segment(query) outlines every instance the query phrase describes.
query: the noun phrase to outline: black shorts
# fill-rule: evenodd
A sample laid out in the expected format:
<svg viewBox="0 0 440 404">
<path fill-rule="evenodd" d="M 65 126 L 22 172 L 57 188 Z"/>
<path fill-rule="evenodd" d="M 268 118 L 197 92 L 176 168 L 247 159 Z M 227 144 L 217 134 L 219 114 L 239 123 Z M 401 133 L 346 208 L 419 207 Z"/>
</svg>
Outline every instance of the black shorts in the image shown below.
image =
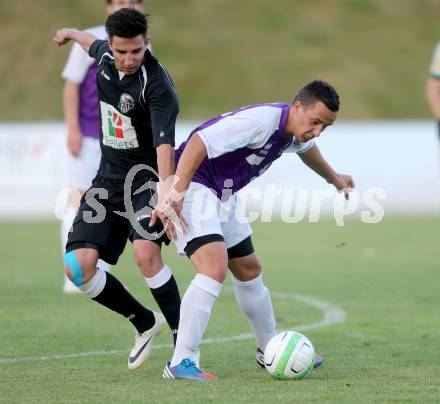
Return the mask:
<svg viewBox="0 0 440 404">
<path fill-rule="evenodd" d="M 138 239 L 150 240 L 161 246 L 162 242 L 168 245 L 170 242 L 159 220 L 151 229 L 149 225 L 152 211 L 156 201 L 155 182 L 144 179 L 134 181 L 132 188 L 126 192 L 124 201 L 124 183 L 116 180 L 111 180 L 98 175 L 94 180 L 92 186 L 84 195 L 67 241 L 66 252 L 72 251 L 79 248 L 94 248 L 98 250 L 99 257 L 110 264 L 116 264 L 125 247 L 128 238 L 131 242 Z M 136 192 L 141 186 L 146 188 L 140 192 Z"/>
</svg>

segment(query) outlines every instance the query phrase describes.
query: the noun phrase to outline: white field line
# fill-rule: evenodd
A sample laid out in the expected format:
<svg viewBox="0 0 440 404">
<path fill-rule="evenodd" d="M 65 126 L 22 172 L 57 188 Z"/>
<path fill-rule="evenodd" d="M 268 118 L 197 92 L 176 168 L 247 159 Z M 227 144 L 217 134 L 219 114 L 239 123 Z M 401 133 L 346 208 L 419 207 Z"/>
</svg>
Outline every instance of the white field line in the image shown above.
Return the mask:
<svg viewBox="0 0 440 404">
<path fill-rule="evenodd" d="M 283 300 L 294 300 L 300 303 L 303 303 L 321 311 L 324 317 L 319 321 L 311 323 L 289 327 L 298 331 L 302 331 L 322 328 L 345 322 L 346 318 L 346 313 L 340 308 L 328 302 L 311 296 L 292 293 L 275 292 L 271 292 L 271 295 L 274 300 L 278 299 Z M 118 350 L 81 352 L 77 353 L 53 355 L 45 356 L 26 357 L 10 358 L 0 358 L 0 364 L 4 365 L 25 362 L 60 360 L 71 359 L 95 356 L 105 356 L 129 352 L 128 348 Z M 202 340 L 202 344 L 214 344 L 252 339 L 254 338 L 254 333 L 243 333 L 238 335 L 214 338 L 210 338 Z M 161 345 L 155 345 L 153 349 L 173 348 L 173 344 L 163 344 Z M 232 292 L 232 288 L 225 288 L 224 291 Z"/>
</svg>

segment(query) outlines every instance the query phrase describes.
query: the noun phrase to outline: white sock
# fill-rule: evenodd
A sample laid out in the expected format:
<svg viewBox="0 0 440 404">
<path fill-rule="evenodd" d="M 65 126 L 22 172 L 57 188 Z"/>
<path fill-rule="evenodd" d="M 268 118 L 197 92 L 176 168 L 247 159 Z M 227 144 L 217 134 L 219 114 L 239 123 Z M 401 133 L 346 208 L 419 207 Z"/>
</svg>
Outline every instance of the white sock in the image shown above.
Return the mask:
<svg viewBox="0 0 440 404">
<path fill-rule="evenodd" d="M 171 363 L 171 366 L 176 366 L 185 358 L 189 358 L 194 361 L 198 361 L 197 354 L 200 342 L 205 331 L 210 317 L 212 308 L 216 300 L 220 293 L 222 287 L 221 283 L 205 275 L 197 274 L 186 291 L 181 302 L 180 314 L 179 329 L 176 345 Z"/>
<path fill-rule="evenodd" d="M 244 282 L 232 277 L 236 298 L 239 306 L 247 318 L 256 336 L 257 347 L 264 351 L 267 344 L 271 337 L 275 335 L 276 331 L 276 324 L 269 290 L 264 286 L 261 273 L 256 279 Z"/>
<path fill-rule="evenodd" d="M 106 262 L 101 259 L 98 259 L 97 263 L 97 267 L 102 270 L 106 272 L 111 272 L 111 266 L 110 264 Z"/>
<path fill-rule="evenodd" d="M 97 268 L 96 274 L 87 282 L 79 287 L 80 290 L 93 299 L 101 293 L 105 286 L 106 282 L 106 271 Z"/>
<path fill-rule="evenodd" d="M 156 289 L 164 285 L 171 277 L 173 275 L 171 270 L 166 264 L 156 275 L 150 278 L 146 277 L 144 277 L 145 281 L 150 289 Z"/>
</svg>

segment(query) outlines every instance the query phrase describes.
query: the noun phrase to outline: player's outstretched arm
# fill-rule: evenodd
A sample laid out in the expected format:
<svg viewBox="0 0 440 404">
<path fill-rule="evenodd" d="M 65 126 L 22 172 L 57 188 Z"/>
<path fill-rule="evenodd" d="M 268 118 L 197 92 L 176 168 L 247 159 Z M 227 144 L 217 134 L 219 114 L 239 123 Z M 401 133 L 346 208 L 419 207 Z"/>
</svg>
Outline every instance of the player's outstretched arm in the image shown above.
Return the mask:
<svg viewBox="0 0 440 404">
<path fill-rule="evenodd" d="M 304 152 L 299 154 L 303 162 L 310 168 L 322 177 L 329 183 L 333 185 L 339 191 L 344 192 L 345 198 L 349 200 L 349 191 L 356 186 L 355 185 L 354 181 L 350 175 L 342 174 L 336 172 L 327 162 L 323 157 L 319 150 L 318 146 L 315 143 L 311 148 Z"/>
<path fill-rule="evenodd" d="M 90 47 L 97 39 L 95 36 L 87 32 L 71 28 L 64 28 L 57 31 L 53 39 L 55 43 L 61 46 L 67 43 L 71 40 L 76 42 L 88 53 Z"/>
</svg>

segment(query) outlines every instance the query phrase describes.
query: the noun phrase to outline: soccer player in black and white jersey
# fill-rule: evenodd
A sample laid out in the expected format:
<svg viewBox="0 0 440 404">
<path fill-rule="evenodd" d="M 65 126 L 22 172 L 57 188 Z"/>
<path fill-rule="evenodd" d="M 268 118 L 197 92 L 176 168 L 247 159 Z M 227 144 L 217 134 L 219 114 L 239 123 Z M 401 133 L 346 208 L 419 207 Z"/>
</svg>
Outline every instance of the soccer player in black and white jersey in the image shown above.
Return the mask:
<svg viewBox="0 0 440 404">
<path fill-rule="evenodd" d="M 75 285 L 92 299 L 127 318 L 136 327 L 135 344 L 128 358 L 128 369 L 138 368 L 149 356 L 154 338 L 166 322 L 162 314 L 153 312 L 139 303 L 113 275 L 97 268 L 97 260 L 102 259 L 113 265 L 117 263 L 128 239 L 132 242 L 135 260 L 176 338 L 179 320 L 180 298 L 177 286 L 171 271 L 163 262 L 161 256 L 161 245 L 170 243 L 161 224 L 149 227 L 154 196 L 153 184 L 158 180 L 153 170 L 157 170 L 161 181 L 175 172 L 174 134 L 176 117 L 178 113 L 178 98 L 170 76 L 148 49 L 147 17 L 133 8 L 123 8 L 108 17 L 106 27 L 109 41 L 99 40 L 90 33 L 73 29 L 62 29 L 57 31 L 54 40 L 60 46 L 71 40 L 76 42 L 97 61 L 98 68 L 96 76 L 100 115 L 100 141 L 102 156 L 98 172 L 91 187 L 83 197 L 66 245 L 65 272 Z M 162 182 L 158 200 L 166 189 Z"/>
<path fill-rule="evenodd" d="M 99 137 L 100 120 L 97 100 L 96 79 L 95 80 L 97 66 L 95 61 L 75 42 L 72 47 L 66 64 L 62 73 L 62 77 L 65 81 L 63 95 L 64 115 L 67 132 L 66 185 L 70 189 L 69 202 L 62 219 L 61 230 L 61 243 L 63 257 L 64 256 L 68 235 L 84 192 L 90 187 L 98 169 L 101 157 Z M 112 14 L 120 9 L 133 7 L 142 12 L 144 8 L 142 0 L 105 0 L 107 15 Z M 108 39 L 104 24 L 86 30 L 99 39 Z M 65 275 L 63 287 L 63 292 L 69 294 L 82 293 Z M 110 266 L 100 259 L 97 266 L 101 269 L 110 270 Z M 151 41 L 148 47 L 151 51 Z"/>
</svg>

